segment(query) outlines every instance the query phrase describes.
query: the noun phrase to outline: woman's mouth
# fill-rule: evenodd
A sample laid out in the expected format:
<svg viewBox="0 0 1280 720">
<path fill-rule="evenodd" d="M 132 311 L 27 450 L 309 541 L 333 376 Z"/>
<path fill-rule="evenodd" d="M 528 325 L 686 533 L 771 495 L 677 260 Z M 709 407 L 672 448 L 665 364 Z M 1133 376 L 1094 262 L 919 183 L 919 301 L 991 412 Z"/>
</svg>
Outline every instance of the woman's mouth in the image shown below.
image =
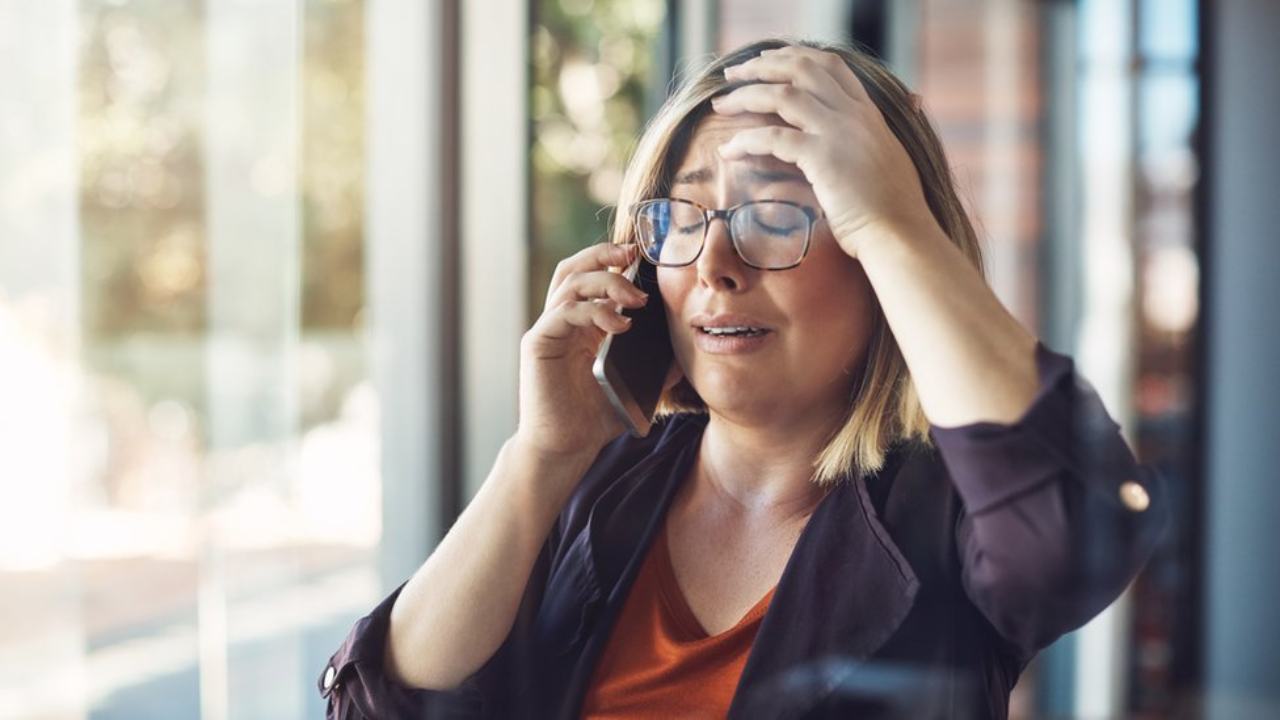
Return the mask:
<svg viewBox="0 0 1280 720">
<path fill-rule="evenodd" d="M 764 345 L 773 333 L 770 329 L 748 326 L 721 326 L 717 327 L 695 326 L 695 345 L 699 350 L 712 354 L 737 354 L 755 351 Z"/>
</svg>

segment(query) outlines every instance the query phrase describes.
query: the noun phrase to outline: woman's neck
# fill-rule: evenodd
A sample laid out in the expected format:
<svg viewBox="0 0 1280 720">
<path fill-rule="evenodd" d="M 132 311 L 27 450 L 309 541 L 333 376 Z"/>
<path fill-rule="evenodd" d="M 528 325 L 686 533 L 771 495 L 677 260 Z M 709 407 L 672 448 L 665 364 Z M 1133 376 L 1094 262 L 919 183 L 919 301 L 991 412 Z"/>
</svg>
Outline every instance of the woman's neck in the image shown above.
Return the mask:
<svg viewBox="0 0 1280 720">
<path fill-rule="evenodd" d="M 779 522 L 808 516 L 825 495 L 826 489 L 813 482 L 814 461 L 842 417 L 842 413 L 811 414 L 766 425 L 736 423 L 713 412 L 702 437 L 694 473 L 695 492 L 706 500 L 723 505 L 726 512 L 740 513 L 745 519 L 764 519 Z"/>
</svg>

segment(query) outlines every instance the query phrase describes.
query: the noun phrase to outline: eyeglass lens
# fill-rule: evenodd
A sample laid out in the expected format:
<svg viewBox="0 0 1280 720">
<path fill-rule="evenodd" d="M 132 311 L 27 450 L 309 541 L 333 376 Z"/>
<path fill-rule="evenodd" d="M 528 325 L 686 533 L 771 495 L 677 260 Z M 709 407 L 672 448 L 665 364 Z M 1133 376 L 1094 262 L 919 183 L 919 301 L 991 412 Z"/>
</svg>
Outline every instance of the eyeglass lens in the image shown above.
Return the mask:
<svg viewBox="0 0 1280 720">
<path fill-rule="evenodd" d="M 741 206 L 731 215 L 729 231 L 742 258 L 751 265 L 763 268 L 781 268 L 795 265 L 802 258 L 811 220 L 801 207 L 778 201 L 756 201 Z M 638 210 L 636 231 L 639 240 L 648 257 L 662 265 L 682 265 L 690 263 L 698 256 L 706 233 L 706 220 L 703 210 L 694 204 L 677 200 L 662 199 L 647 202 Z"/>
</svg>

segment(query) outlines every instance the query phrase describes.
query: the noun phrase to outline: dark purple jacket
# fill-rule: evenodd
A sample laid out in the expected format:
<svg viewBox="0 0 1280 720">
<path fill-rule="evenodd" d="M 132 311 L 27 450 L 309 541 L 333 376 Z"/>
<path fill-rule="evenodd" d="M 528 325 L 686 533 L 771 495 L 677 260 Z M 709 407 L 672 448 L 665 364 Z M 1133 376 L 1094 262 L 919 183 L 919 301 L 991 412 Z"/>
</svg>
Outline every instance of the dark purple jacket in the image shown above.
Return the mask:
<svg viewBox="0 0 1280 720">
<path fill-rule="evenodd" d="M 916 442 L 895 446 L 881 472 L 861 481 L 845 480 L 823 498 L 797 541 L 747 659 L 729 711 L 729 718 L 823 717 L 1005 718 L 1010 690 L 1034 652 L 1093 617 L 1120 594 L 1152 551 L 1168 515 L 1162 482 L 1149 467 L 1138 465 L 1092 388 L 1075 373 L 1071 359 L 1037 345 L 1040 387 L 1031 408 L 1014 424 L 977 423 L 955 428 L 930 428 L 935 447 Z M 656 426 L 645 440 L 622 436 L 603 449 L 559 516 L 533 571 L 512 632 L 492 659 L 458 688 L 447 692 L 412 690 L 395 684 L 382 670 L 384 645 L 394 593 L 356 624 L 320 676 L 330 718 L 575 718 L 618 613 L 678 485 L 689 473 L 707 417 L 683 414 Z"/>
</svg>

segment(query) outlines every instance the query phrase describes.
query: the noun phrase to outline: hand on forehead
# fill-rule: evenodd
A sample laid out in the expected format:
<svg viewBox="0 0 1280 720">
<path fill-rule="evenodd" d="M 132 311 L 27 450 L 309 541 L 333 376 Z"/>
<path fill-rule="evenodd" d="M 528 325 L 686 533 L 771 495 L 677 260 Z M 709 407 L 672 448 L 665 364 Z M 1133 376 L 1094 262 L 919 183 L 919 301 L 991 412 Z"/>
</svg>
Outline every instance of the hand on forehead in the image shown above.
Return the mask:
<svg viewBox="0 0 1280 720">
<path fill-rule="evenodd" d="M 770 156 L 745 156 L 725 159 L 719 152 L 720 147 L 731 140 L 736 133 L 745 129 L 784 124 L 775 114 L 757 114 L 726 116 L 712 113 L 701 122 L 693 135 L 685 157 L 674 176 L 672 187 L 673 195 L 695 193 L 742 201 L 764 193 L 772 196 L 810 194 L 811 188 L 803 173 L 794 165 Z"/>
</svg>

